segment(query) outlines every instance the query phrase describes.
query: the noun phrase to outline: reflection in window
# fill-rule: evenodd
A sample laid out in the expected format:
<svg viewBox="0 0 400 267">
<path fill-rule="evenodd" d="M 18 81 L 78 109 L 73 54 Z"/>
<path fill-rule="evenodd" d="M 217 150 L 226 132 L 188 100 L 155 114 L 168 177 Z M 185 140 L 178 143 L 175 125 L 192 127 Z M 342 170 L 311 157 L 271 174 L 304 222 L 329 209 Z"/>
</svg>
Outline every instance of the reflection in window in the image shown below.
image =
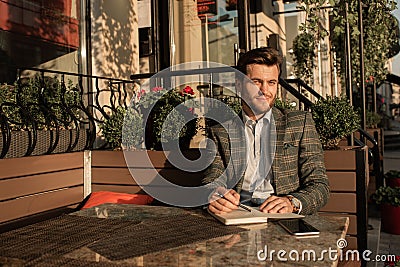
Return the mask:
<svg viewBox="0 0 400 267">
<path fill-rule="evenodd" d="M 31 1 L 26 0 L 22 1 L 0 1 L 0 7 L 2 19 L 0 21 L 0 83 L 8 82 L 9 83 L 13 82 L 16 76 L 16 66 L 23 67 L 40 67 L 58 69 L 66 68 L 71 69 L 77 69 L 76 55 L 73 53 L 79 48 L 79 20 L 77 16 L 79 8 L 79 1 L 75 0 Z"/>
<path fill-rule="evenodd" d="M 198 2 L 186 0 L 182 1 L 174 0 L 171 15 L 171 61 L 172 65 L 193 61 L 209 61 L 216 62 L 228 65 L 234 65 L 234 44 L 238 42 L 237 7 L 236 0 L 196 0 Z"/>
</svg>

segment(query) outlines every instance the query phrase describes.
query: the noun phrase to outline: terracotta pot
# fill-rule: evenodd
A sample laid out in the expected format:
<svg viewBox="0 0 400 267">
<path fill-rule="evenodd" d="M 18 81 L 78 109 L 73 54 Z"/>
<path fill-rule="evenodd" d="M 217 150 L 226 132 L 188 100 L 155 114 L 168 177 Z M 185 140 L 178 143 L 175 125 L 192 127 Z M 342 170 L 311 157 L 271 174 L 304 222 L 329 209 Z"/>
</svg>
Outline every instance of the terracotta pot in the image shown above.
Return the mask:
<svg viewBox="0 0 400 267">
<path fill-rule="evenodd" d="M 400 177 L 398 178 L 387 178 L 386 181 L 386 185 L 392 187 L 400 187 Z"/>
<path fill-rule="evenodd" d="M 380 208 L 381 210 L 381 214 L 382 230 L 385 232 L 392 234 L 400 235 L 400 223 L 399 225 L 400 217 L 400 207 L 396 207 L 388 204 L 382 204 Z"/>
</svg>

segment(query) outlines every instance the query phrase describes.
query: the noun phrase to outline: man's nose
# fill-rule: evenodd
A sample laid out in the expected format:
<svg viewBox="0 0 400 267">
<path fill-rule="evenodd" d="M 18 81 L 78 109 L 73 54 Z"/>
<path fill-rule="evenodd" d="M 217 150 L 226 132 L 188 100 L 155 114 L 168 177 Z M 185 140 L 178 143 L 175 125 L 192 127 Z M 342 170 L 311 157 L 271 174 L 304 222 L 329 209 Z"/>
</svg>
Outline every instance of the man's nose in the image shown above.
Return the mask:
<svg viewBox="0 0 400 267">
<path fill-rule="evenodd" d="M 260 92 L 264 95 L 269 94 L 270 90 L 268 83 L 263 83 L 260 88 Z"/>
</svg>

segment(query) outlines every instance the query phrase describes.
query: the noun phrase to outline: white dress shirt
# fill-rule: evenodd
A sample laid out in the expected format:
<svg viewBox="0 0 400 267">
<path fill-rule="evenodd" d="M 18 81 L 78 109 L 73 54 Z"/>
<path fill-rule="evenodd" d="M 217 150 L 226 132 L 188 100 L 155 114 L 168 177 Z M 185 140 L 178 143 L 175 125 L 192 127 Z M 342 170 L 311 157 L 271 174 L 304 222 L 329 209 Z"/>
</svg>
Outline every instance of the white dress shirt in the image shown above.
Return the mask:
<svg viewBox="0 0 400 267">
<path fill-rule="evenodd" d="M 247 165 L 244 177 L 244 181 L 242 187 L 243 190 L 252 192 L 252 199 L 266 199 L 275 192 L 271 184 L 273 176 L 271 165 L 272 166 L 273 153 L 269 136 L 270 136 L 270 125 L 272 113 L 270 109 L 264 116 L 257 121 L 250 119 L 247 115 L 243 113 L 243 117 L 245 124 L 245 134 L 247 146 Z"/>
</svg>

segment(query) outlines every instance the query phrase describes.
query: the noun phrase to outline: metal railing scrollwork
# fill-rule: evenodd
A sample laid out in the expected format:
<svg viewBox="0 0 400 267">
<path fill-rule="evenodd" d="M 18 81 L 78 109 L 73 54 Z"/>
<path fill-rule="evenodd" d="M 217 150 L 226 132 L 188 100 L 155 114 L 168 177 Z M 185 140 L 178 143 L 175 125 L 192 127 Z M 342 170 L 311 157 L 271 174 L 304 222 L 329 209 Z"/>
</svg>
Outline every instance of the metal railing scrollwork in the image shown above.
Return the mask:
<svg viewBox="0 0 400 267">
<path fill-rule="evenodd" d="M 106 144 L 102 141 L 98 125 L 104 122 L 118 106 L 127 107 L 137 81 L 110 78 L 34 68 L 19 69 L 17 80 L 13 85 L 0 85 L 0 158 L 21 157 L 26 156 L 79 151 L 90 149 L 106 148 Z"/>
</svg>

